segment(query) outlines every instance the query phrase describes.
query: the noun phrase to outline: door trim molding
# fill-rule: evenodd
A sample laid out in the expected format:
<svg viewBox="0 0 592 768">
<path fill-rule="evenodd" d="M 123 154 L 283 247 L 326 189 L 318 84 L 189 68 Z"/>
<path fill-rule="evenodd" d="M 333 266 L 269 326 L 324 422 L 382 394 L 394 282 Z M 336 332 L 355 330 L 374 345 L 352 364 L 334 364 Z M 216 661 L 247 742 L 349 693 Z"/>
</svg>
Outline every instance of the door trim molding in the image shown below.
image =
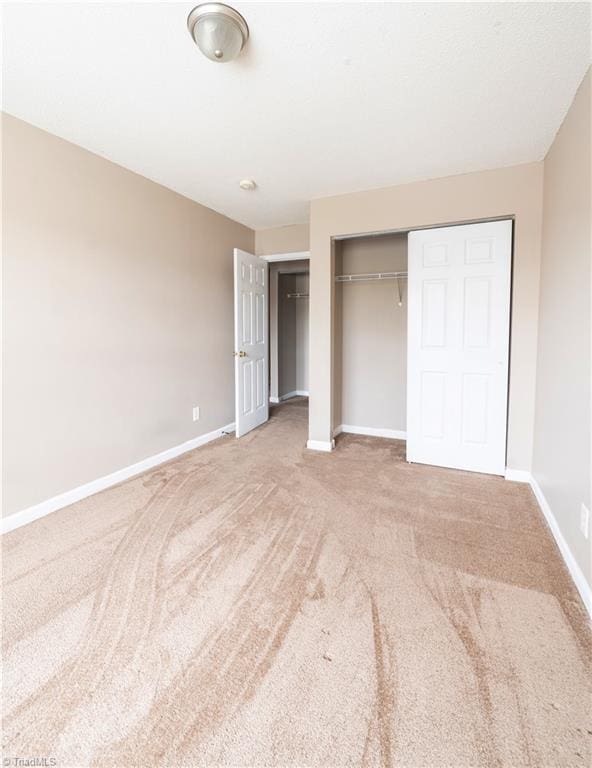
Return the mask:
<svg viewBox="0 0 592 768">
<path fill-rule="evenodd" d="M 145 472 L 157 466 L 204 445 L 225 435 L 234 432 L 235 426 L 234 422 L 225 426 L 187 441 L 121 469 L 72 489 L 12 514 L 2 519 L 1 532 L 3 534 L 25 525 L 56 511 Z"/>
<path fill-rule="evenodd" d="M 529 484 L 562 557 L 587 612 L 592 621 L 592 588 L 589 584 L 582 570 L 576 560 L 562 532 L 555 516 L 539 484 L 530 471 L 518 470 L 506 469 L 506 480 L 518 482 L 524 482 Z"/>
<path fill-rule="evenodd" d="M 298 252 L 291 252 L 280 254 L 263 255 L 259 255 L 259 257 L 271 263 L 273 262 L 292 261 L 310 259 L 310 251 L 300 251 Z"/>
<path fill-rule="evenodd" d="M 423 225 L 417 225 L 399 228 L 380 230 L 349 232 L 342 233 L 332 236 L 332 240 L 338 241 L 346 239 L 350 239 L 374 237 L 379 237 L 391 234 L 407 234 L 411 231 L 416 231 L 472 224 L 484 223 L 507 220 L 515 221 L 516 217 L 515 214 L 510 213 L 497 216 L 474 219 L 451 221 L 445 221 L 438 223 Z"/>
</svg>

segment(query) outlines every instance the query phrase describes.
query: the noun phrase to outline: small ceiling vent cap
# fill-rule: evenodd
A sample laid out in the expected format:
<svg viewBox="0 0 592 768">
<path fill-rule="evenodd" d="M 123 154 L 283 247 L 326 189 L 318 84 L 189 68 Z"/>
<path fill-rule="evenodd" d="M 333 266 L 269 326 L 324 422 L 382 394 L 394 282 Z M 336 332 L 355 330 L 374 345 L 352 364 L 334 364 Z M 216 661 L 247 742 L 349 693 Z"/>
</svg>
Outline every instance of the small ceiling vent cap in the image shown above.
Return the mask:
<svg viewBox="0 0 592 768">
<path fill-rule="evenodd" d="M 239 183 L 240 189 L 247 191 L 251 191 L 255 190 L 257 185 L 254 180 L 250 179 L 242 179 Z"/>
</svg>

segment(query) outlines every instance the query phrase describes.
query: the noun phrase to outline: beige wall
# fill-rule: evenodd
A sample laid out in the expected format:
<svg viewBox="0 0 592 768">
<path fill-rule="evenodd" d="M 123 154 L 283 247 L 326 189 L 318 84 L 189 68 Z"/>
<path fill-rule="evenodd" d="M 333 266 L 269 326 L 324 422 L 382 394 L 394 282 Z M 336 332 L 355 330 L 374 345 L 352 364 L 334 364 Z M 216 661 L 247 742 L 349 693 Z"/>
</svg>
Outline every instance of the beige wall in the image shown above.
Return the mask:
<svg viewBox="0 0 592 768">
<path fill-rule="evenodd" d="M 336 284 L 335 301 L 335 361 L 334 424 L 406 431 L 407 312 L 406 281 L 401 282 L 403 306 L 399 307 L 396 282 L 388 281 Z M 336 243 L 335 255 L 336 273 L 348 274 L 387 271 L 405 271 L 407 267 L 407 234 L 398 234 L 378 237 L 349 239 Z"/>
<path fill-rule="evenodd" d="M 311 340 L 310 349 L 310 396 L 309 439 L 326 443 L 331 440 L 333 424 L 334 280 L 334 250 L 332 238 L 337 236 L 405 229 L 498 217 L 515 216 L 515 228 L 508 439 L 508 467 L 527 470 L 531 468 L 533 435 L 542 204 L 542 162 L 311 201 L 311 248 L 310 303 Z"/>
<path fill-rule="evenodd" d="M 4 453 L 4 514 L 10 514 L 234 421 L 233 369 L 233 247 L 254 251 L 254 232 L 233 221 L 84 150 L 6 115 L 3 120 Z M 192 423 L 192 405 L 201 407 L 201 420 Z"/>
<path fill-rule="evenodd" d="M 255 251 L 256 255 L 269 255 L 296 252 L 309 251 L 309 227 L 308 223 L 304 223 L 261 230 L 257 230 L 255 234 Z"/>
<path fill-rule="evenodd" d="M 539 333 L 533 473 L 545 496 L 566 540 L 588 581 L 592 585 L 590 544 L 580 532 L 579 525 L 581 503 L 591 507 L 591 417 L 590 292 L 592 243 L 591 238 L 591 75 L 589 70 L 544 162 L 544 201 Z"/>
</svg>

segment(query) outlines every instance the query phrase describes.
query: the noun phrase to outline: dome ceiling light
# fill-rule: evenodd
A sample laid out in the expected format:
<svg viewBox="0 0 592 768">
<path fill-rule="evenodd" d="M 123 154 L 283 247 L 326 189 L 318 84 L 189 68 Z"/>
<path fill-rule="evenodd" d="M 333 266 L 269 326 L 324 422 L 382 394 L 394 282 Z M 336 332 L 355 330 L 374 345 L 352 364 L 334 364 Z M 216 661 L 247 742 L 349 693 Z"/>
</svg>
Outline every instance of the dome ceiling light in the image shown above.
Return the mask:
<svg viewBox="0 0 592 768">
<path fill-rule="evenodd" d="M 212 2 L 207 2 L 196 6 L 190 13 L 187 20 L 187 25 L 191 35 L 201 52 L 212 61 L 223 63 L 235 59 L 241 52 L 249 37 L 249 31 L 246 21 L 239 12 L 224 3 Z"/>
<path fill-rule="evenodd" d="M 240 189 L 247 191 L 254 191 L 257 185 L 254 180 L 250 179 L 242 179 L 239 183 Z"/>
</svg>

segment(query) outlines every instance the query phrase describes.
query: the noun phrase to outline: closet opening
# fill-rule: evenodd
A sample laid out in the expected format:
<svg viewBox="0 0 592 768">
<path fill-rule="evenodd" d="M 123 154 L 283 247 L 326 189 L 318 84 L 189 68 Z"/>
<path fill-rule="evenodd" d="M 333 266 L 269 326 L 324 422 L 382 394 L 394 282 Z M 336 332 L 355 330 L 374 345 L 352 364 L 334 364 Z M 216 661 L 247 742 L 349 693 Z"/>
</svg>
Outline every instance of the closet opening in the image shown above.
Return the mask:
<svg viewBox="0 0 592 768">
<path fill-rule="evenodd" d="M 334 389 L 333 423 L 335 435 L 346 432 L 405 440 L 406 434 L 407 324 L 407 231 L 344 239 L 335 241 Z"/>
<path fill-rule="evenodd" d="M 508 218 L 346 238 L 334 240 L 335 294 L 334 306 L 333 409 L 333 435 L 345 432 L 404 440 L 407 461 L 504 476 L 506 465 L 513 220 Z"/>
<path fill-rule="evenodd" d="M 308 397 L 309 314 L 309 259 L 278 261 L 269 264 L 269 361 L 269 399 L 271 404 L 276 404 L 295 397 Z"/>
</svg>

